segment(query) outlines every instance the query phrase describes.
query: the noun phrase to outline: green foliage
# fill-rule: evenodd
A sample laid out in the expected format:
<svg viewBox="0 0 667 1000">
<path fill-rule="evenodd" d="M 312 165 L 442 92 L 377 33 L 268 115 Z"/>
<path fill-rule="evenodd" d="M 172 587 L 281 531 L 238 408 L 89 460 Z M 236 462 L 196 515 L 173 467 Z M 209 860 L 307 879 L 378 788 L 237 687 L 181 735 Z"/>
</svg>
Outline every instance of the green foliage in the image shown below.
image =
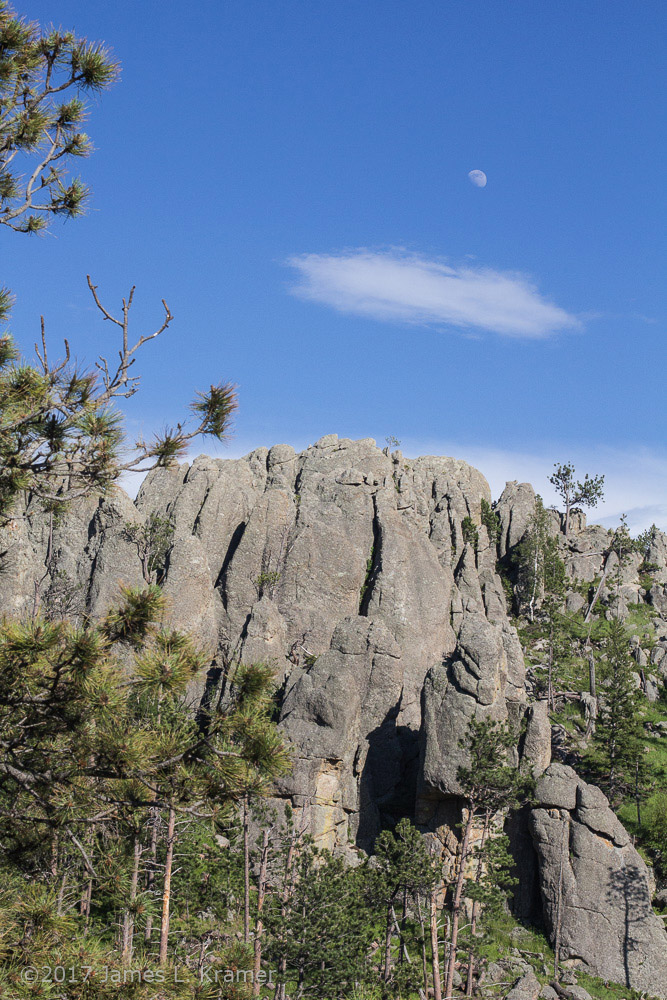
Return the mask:
<svg viewBox="0 0 667 1000">
<path fill-rule="evenodd" d="M 491 545 L 497 545 L 500 537 L 500 519 L 497 513 L 484 497 L 481 500 L 481 519 L 482 523 L 486 528 Z"/>
<path fill-rule="evenodd" d="M 96 364 L 97 371 L 84 371 L 71 364 L 69 346 L 65 341 L 65 359 L 54 363 L 49 359 L 43 327 L 41 348 L 36 346 L 37 364 L 31 364 L 20 358 L 10 337 L 0 339 L 0 518 L 9 516 L 23 492 L 30 491 L 34 499 L 45 505 L 56 503 L 62 505 L 92 493 L 107 494 L 124 472 L 170 465 L 183 456 L 190 442 L 201 433 L 222 438 L 226 437 L 237 401 L 233 385 L 212 387 L 209 393 L 201 394 L 191 408 L 199 419 L 198 425 L 189 431 L 180 423 L 147 441 L 137 440 L 134 454 L 128 458 L 124 453 L 125 441 L 121 417 L 114 407 L 114 400 L 131 396 L 139 389 L 139 378 L 129 374 L 139 348 L 165 331 L 173 318 L 164 300 L 165 318 L 156 333 L 139 337 L 133 346 L 128 338 L 128 322 L 135 289 L 123 302 L 122 318 L 114 317 L 101 303 L 95 286 L 87 279 L 94 301 L 104 318 L 122 330 L 122 347 L 115 370 L 101 357 Z"/>
<path fill-rule="evenodd" d="M 306 987 L 309 996 L 324 998 L 350 995 L 356 984 L 371 982 L 371 969 L 368 959 L 373 939 L 373 909 L 368 889 L 368 870 L 366 866 L 352 870 L 344 861 L 314 847 L 310 840 L 300 844 L 287 911 L 281 911 L 280 896 L 273 894 L 267 916 L 268 924 L 275 934 L 275 944 L 271 952 L 278 963 L 280 958 L 286 959 L 289 978 L 295 977 L 299 989 Z"/>
<path fill-rule="evenodd" d="M 463 518 L 461 527 L 462 529 L 462 537 L 465 544 L 472 544 L 475 549 L 477 548 L 479 541 L 479 535 L 477 527 L 471 517 L 468 515 Z"/>
<path fill-rule="evenodd" d="M 154 511 L 150 513 L 146 521 L 142 524 L 127 522 L 125 526 L 125 534 L 136 546 L 141 561 L 144 580 L 148 585 L 154 582 L 161 583 L 165 573 L 167 556 L 172 544 L 174 529 L 173 522 L 168 518 L 164 518 Z"/>
<path fill-rule="evenodd" d="M 263 571 L 255 578 L 254 582 L 258 595 L 260 599 L 266 592 L 271 597 L 276 586 L 281 576 L 280 571 Z"/>
<path fill-rule="evenodd" d="M 359 608 L 359 614 L 363 613 L 363 607 L 365 598 L 371 581 L 374 563 L 375 551 L 374 545 L 372 545 L 366 565 L 365 577 L 360 591 Z"/>
<path fill-rule="evenodd" d="M 643 844 L 651 851 L 656 863 L 656 867 L 661 878 L 667 877 L 667 788 L 663 787 L 651 795 L 647 800 L 642 809 L 642 827 L 641 834 Z"/>
<path fill-rule="evenodd" d="M 77 177 L 68 176 L 71 160 L 88 156 L 93 149 L 88 136 L 81 130 L 88 110 L 81 95 L 94 95 L 107 88 L 118 78 L 119 67 L 106 48 L 59 29 L 41 30 L 38 25 L 18 17 L 7 2 L 0 3 L 0 223 L 22 233 L 39 233 L 44 231 L 53 217 L 73 218 L 83 213 L 90 192 Z M 34 159 L 28 170 L 15 169 L 18 164 L 24 165 L 26 158 Z M 76 90 L 76 96 L 66 96 L 67 90 Z"/>
<path fill-rule="evenodd" d="M 599 784 L 605 789 L 612 803 L 618 804 L 619 796 L 634 786 L 645 766 L 643 744 L 643 722 L 641 712 L 641 696 L 636 687 L 632 676 L 634 664 L 628 653 L 628 637 L 624 624 L 615 618 L 609 624 L 608 634 L 604 644 L 604 658 L 600 663 L 601 694 L 599 712 L 589 760 Z"/>
<path fill-rule="evenodd" d="M 501 723 L 487 719 L 479 720 L 472 716 L 465 736 L 461 739 L 460 744 L 468 759 L 467 764 L 460 766 L 457 772 L 457 779 L 471 813 L 494 815 L 502 808 L 514 808 L 527 797 L 532 786 L 532 778 L 519 772 L 516 767 L 508 762 L 508 752 L 517 745 L 518 733 L 507 723 Z"/>
<path fill-rule="evenodd" d="M 554 464 L 555 472 L 549 477 L 549 481 L 565 504 L 566 512 L 565 534 L 568 534 L 570 512 L 583 507 L 595 507 L 604 498 L 604 476 L 600 475 L 591 477 L 586 473 L 583 481 L 574 479 L 576 474 L 573 465 L 569 463 L 561 464 Z"/>
<path fill-rule="evenodd" d="M 527 610 L 532 622 L 539 602 L 551 599 L 555 607 L 559 604 L 565 589 L 565 567 L 558 553 L 558 541 L 550 530 L 550 518 L 539 494 L 536 498 L 535 509 L 523 538 L 515 549 L 512 562 L 516 581 L 516 592 L 519 608 Z"/>
<path fill-rule="evenodd" d="M 658 535 L 659 530 L 654 522 L 650 527 L 639 533 L 634 541 L 635 550 L 641 553 L 644 558 L 644 563 L 646 564 L 650 550 Z M 646 572 L 651 572 L 645 564 L 644 568 Z"/>
<path fill-rule="evenodd" d="M 426 847 L 423 837 L 408 819 L 403 818 L 398 823 L 394 831 L 388 830 L 382 831 L 375 842 L 375 854 L 376 862 L 374 886 L 378 895 L 386 906 L 392 905 L 406 892 L 413 895 L 420 891 L 429 891 L 437 882 L 437 873 L 433 861 Z"/>
</svg>

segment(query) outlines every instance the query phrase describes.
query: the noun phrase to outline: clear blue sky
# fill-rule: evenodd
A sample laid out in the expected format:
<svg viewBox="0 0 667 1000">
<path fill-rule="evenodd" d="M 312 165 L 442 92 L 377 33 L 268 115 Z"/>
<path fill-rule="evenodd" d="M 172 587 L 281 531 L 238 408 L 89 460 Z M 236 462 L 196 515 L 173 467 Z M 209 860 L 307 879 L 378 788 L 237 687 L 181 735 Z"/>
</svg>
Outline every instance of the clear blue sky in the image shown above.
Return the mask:
<svg viewBox="0 0 667 1000">
<path fill-rule="evenodd" d="M 665 366 L 664 0 L 563 0 L 557 4 L 530 0 L 194 0 L 190 3 L 15 0 L 19 12 L 107 42 L 123 64 L 122 81 L 93 106 L 88 129 L 97 149 L 80 171 L 94 191 L 89 216 L 56 228 L 42 240 L 3 234 L 3 280 L 18 296 L 11 327 L 24 346 L 31 344 L 43 311 L 52 339 L 67 333 L 82 358 L 109 349 L 111 331 L 92 313 L 84 276 L 90 271 L 106 302 L 114 305 L 133 282 L 137 285 L 136 324 L 158 320 L 163 295 L 177 318 L 162 341 L 144 350 L 142 392 L 126 407 L 131 429 L 150 430 L 178 418 L 194 390 L 224 378 L 239 382 L 241 406 L 229 455 L 284 441 L 303 447 L 323 434 L 401 438 L 405 453 L 452 452 L 479 465 L 497 492 L 505 478 L 531 478 L 548 496 L 543 475 L 555 461 L 573 458 L 590 472 L 607 472 L 610 490 L 606 516 L 632 509 L 635 524 L 647 519 L 666 523 Z M 487 187 L 475 187 L 466 175 L 475 168 L 487 173 Z"/>
</svg>

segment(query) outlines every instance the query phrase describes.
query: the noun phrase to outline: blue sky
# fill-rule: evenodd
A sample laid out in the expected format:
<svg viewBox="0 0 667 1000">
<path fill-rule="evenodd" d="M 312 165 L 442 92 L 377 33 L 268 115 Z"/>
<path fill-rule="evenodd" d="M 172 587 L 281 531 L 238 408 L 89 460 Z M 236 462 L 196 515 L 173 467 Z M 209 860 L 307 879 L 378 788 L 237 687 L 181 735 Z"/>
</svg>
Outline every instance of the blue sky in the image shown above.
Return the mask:
<svg viewBox="0 0 667 1000">
<path fill-rule="evenodd" d="M 260 444 L 287 442 L 301 448 L 324 434 L 401 439 L 404 452 L 454 454 L 481 467 L 497 495 L 506 479 L 529 479 L 550 499 L 545 477 L 555 461 L 574 459 L 581 471 L 607 474 L 608 498 L 600 516 L 612 519 L 625 510 L 636 528 L 653 519 L 667 527 L 667 455 L 663 395 L 665 360 L 664 35 L 664 0 L 568 0 L 555 4 L 521 0 L 235 0 L 181 3 L 17 0 L 19 12 L 43 22 L 55 21 L 112 46 L 123 67 L 122 80 L 92 107 L 88 129 L 97 149 L 80 171 L 94 192 L 88 217 L 56 228 L 42 240 L 3 234 L 3 280 L 18 296 L 11 327 L 23 346 L 31 345 L 42 312 L 52 341 L 66 334 L 82 359 L 110 350 L 111 332 L 92 310 L 84 276 L 90 272 L 106 304 L 114 304 L 135 283 L 137 331 L 158 321 L 164 296 L 176 317 L 172 328 L 141 357 L 142 392 L 126 406 L 129 431 L 148 431 L 178 419 L 195 389 L 225 378 L 239 383 L 241 405 L 232 442 L 220 454 L 239 455 Z M 467 178 L 473 168 L 485 171 L 489 183 L 480 189 Z"/>
</svg>

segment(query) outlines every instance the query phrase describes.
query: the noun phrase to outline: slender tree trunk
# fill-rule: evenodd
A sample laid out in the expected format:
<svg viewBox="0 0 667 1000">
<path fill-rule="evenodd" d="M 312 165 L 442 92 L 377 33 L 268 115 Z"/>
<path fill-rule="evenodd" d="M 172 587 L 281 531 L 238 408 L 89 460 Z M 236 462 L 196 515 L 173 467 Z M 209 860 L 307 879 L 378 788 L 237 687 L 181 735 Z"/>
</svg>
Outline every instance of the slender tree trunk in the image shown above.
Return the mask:
<svg viewBox="0 0 667 1000">
<path fill-rule="evenodd" d="M 399 934 L 399 942 L 400 964 L 403 964 L 403 957 L 405 932 L 407 917 L 408 891 L 407 887 L 404 887 L 402 903 L 402 910 Z"/>
<path fill-rule="evenodd" d="M 248 944 L 250 940 L 250 860 L 249 837 L 249 821 L 248 796 L 246 792 L 243 797 L 243 809 L 242 813 L 243 831 L 244 875 L 244 923 L 243 927 L 244 939 L 244 943 Z"/>
<path fill-rule="evenodd" d="M 537 593 L 539 558 L 539 546 L 536 538 L 535 545 L 535 550 L 533 570 L 533 582 L 531 596 L 529 604 L 529 618 L 531 623 L 534 621 L 534 609 Z"/>
<path fill-rule="evenodd" d="M 610 552 L 607 552 L 605 556 L 601 573 L 601 578 L 597 588 L 591 601 L 584 619 L 584 623 L 588 623 L 603 586 L 606 576 L 607 565 Z"/>
<path fill-rule="evenodd" d="M 416 900 L 418 920 L 420 927 L 420 940 L 422 964 L 423 982 L 423 988 L 426 996 L 428 992 L 428 972 L 426 948 L 426 938 L 424 917 L 422 912 L 420 892 L 416 896 Z"/>
<path fill-rule="evenodd" d="M 121 961 L 125 964 L 131 962 L 133 950 L 134 926 L 134 904 L 137 897 L 139 874 L 139 867 L 142 848 L 138 831 L 136 831 L 134 837 L 133 865 L 130 888 L 129 908 L 125 910 L 123 918 Z"/>
<path fill-rule="evenodd" d="M 57 899 L 57 915 L 62 915 L 64 902 L 64 897 L 67 880 L 67 872 L 65 871 L 62 876 Z"/>
<path fill-rule="evenodd" d="M 477 900 L 473 901 L 471 920 L 471 944 L 468 963 L 466 986 L 466 997 L 472 997 L 475 962 L 474 949 L 475 936 L 479 905 Z M 485 816 L 484 826 L 480 843 L 480 856 L 478 860 L 475 878 L 476 885 L 480 883 L 483 872 L 483 864 L 481 853 L 484 847 L 488 833 L 490 821 L 490 814 L 487 809 Z"/>
<path fill-rule="evenodd" d="M 442 996 L 441 987 L 441 979 L 439 957 L 438 928 L 437 925 L 437 907 L 436 894 L 435 889 L 431 892 L 429 901 L 430 907 L 430 930 L 433 978 L 434 1000 L 441 1000 Z"/>
<path fill-rule="evenodd" d="M 159 811 L 154 807 L 150 809 L 151 815 L 151 831 L 149 849 L 149 863 L 146 878 L 146 889 L 149 894 L 153 892 L 155 880 L 155 871 L 157 859 L 157 848 L 159 817 Z M 148 913 L 144 933 L 144 938 L 146 942 L 150 942 L 151 938 L 153 919 L 152 914 Z"/>
<path fill-rule="evenodd" d="M 146 889 L 149 894 L 152 894 L 154 888 L 157 857 L 157 852 L 158 830 L 160 818 L 160 813 L 158 807 L 151 807 L 150 812 L 150 826 L 151 830 L 149 850 L 149 863 L 147 868 L 146 885 Z M 152 931 L 153 919 L 152 914 L 148 913 L 144 933 L 144 938 L 145 942 L 150 943 Z M 161 721 L 161 704 L 158 700 L 157 719 L 157 727 L 159 728 Z M 153 801 L 155 798 L 155 793 L 153 793 Z"/>
<path fill-rule="evenodd" d="M 384 973 L 384 981 L 388 982 L 390 977 L 391 969 L 391 944 L 393 924 L 393 909 L 391 901 L 387 908 L 386 921 L 385 944 Z"/>
<path fill-rule="evenodd" d="M 635 796 L 638 826 L 640 829 L 642 824 L 641 815 L 641 805 L 639 781 L 639 761 L 636 759 L 635 766 Z"/>
<path fill-rule="evenodd" d="M 595 699 L 597 698 L 596 682 L 596 667 L 594 654 L 592 650 L 588 654 L 589 674 L 589 690 L 591 697 Z"/>
<path fill-rule="evenodd" d="M 87 878 L 82 889 L 79 908 L 80 914 L 84 919 L 84 936 L 86 935 L 89 923 L 93 881 L 92 875 L 88 873 Z M 94 827 L 92 824 L 86 837 L 86 846 L 90 857 L 92 855 L 94 845 L 95 833 Z"/>
<path fill-rule="evenodd" d="M 283 923 L 287 914 L 287 908 L 289 899 L 293 886 L 293 872 L 296 852 L 298 833 L 294 832 L 289 846 L 285 867 L 284 880 L 282 892 L 281 907 L 281 916 Z M 278 969 L 280 980 L 277 985 L 274 996 L 275 1000 L 285 1000 L 285 984 L 284 979 L 287 968 L 287 960 L 284 951 L 279 958 Z"/>
<path fill-rule="evenodd" d="M 51 566 L 53 550 L 53 511 L 49 511 L 49 522 L 47 544 L 47 549 L 45 557 L 45 571 L 42 577 L 38 580 L 34 580 L 34 590 L 33 601 L 32 618 L 35 619 L 38 613 L 41 599 L 41 589 L 51 570 Z"/>
<path fill-rule="evenodd" d="M 54 830 L 51 837 L 50 854 L 50 873 L 51 877 L 54 881 L 57 878 L 58 872 L 59 839 L 57 830 Z"/>
<path fill-rule="evenodd" d="M 458 933 L 463 888 L 465 880 L 465 865 L 469 851 L 469 844 L 474 816 L 474 811 L 470 802 L 461 846 L 460 857 L 452 908 L 452 915 L 450 949 L 448 957 L 445 990 L 445 1000 L 452 997 L 453 981 L 455 968 Z"/>
<path fill-rule="evenodd" d="M 261 986 L 258 977 L 261 967 L 263 924 L 262 918 L 266 888 L 270 837 L 269 830 L 264 830 L 263 837 L 258 880 L 257 909 L 257 917 L 255 926 L 254 941 L 253 970 L 253 984 L 252 993 L 254 997 L 259 997 Z"/>
<path fill-rule="evenodd" d="M 168 820 L 165 867 L 162 900 L 162 911 L 160 933 L 159 960 L 160 965 L 165 965 L 168 957 L 168 939 L 170 919 L 170 907 L 171 885 L 175 836 L 175 808 L 170 804 Z"/>
</svg>

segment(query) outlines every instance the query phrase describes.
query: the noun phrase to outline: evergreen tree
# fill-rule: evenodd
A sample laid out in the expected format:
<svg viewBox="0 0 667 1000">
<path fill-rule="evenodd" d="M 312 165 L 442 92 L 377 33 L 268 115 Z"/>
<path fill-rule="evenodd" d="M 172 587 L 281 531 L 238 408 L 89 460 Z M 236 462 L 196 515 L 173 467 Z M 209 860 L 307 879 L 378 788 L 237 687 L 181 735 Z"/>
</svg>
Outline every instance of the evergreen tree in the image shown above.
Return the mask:
<svg viewBox="0 0 667 1000">
<path fill-rule="evenodd" d="M 139 336 L 132 345 L 129 336 L 129 317 L 135 289 L 123 300 L 120 318 L 111 314 L 102 304 L 89 277 L 90 292 L 103 316 L 122 331 L 117 364 L 110 366 L 103 357 L 96 364 L 97 371 L 83 370 L 71 363 L 69 345 L 65 341 L 65 358 L 53 364 L 49 357 L 43 325 L 41 349 L 36 347 L 37 365 L 21 359 L 9 335 L 0 338 L 0 519 L 9 515 L 22 493 L 27 493 L 54 511 L 62 510 L 66 503 L 92 493 L 106 493 L 127 470 L 144 471 L 157 466 L 168 466 L 180 458 L 195 437 L 206 434 L 221 440 L 227 435 L 237 403 L 234 385 L 222 382 L 199 394 L 190 407 L 195 417 L 195 426 L 188 430 L 182 422 L 149 440 L 138 439 L 131 455 L 127 456 L 121 417 L 113 407 L 116 400 L 130 397 L 139 389 L 139 378 L 129 373 L 140 347 L 164 333 L 174 317 L 163 300 L 165 318 L 154 333 Z"/>
<path fill-rule="evenodd" d="M 107 89 L 118 77 L 119 67 L 105 47 L 56 28 L 42 31 L 38 25 L 18 16 L 4 0 L 0 7 L 0 223 L 22 233 L 42 232 L 54 217 L 72 218 L 82 213 L 89 192 L 79 179 L 67 177 L 70 161 L 89 156 L 93 145 L 81 129 L 86 116 L 85 97 Z M 27 174 L 15 168 L 30 157 L 34 161 Z"/>
<path fill-rule="evenodd" d="M 623 623 L 615 617 L 609 624 L 607 637 L 604 643 L 604 658 L 601 663 L 601 689 L 596 730 L 593 739 L 590 760 L 598 781 L 607 793 L 612 804 L 617 804 L 622 794 L 638 786 L 644 769 L 643 730 L 641 707 L 641 696 L 633 679 L 633 663 L 628 650 L 628 637 Z"/>
<path fill-rule="evenodd" d="M 465 893 L 469 860 L 474 848 L 472 837 L 476 823 L 481 819 L 482 827 L 478 850 L 484 851 L 494 818 L 502 810 L 515 807 L 527 794 L 531 782 L 507 761 L 508 752 L 516 746 L 517 736 L 508 724 L 502 724 L 489 720 L 478 720 L 473 717 L 470 721 L 467 733 L 460 743 L 468 756 L 469 764 L 458 769 L 457 777 L 465 802 L 460 845 L 453 882 L 452 916 L 449 951 L 446 968 L 445 997 L 451 997 L 457 956 L 460 919 Z"/>
<path fill-rule="evenodd" d="M 575 469 L 571 463 L 555 464 L 555 472 L 549 477 L 549 481 L 565 504 L 565 520 L 564 531 L 566 538 L 569 533 L 570 514 L 581 507 L 595 507 L 603 498 L 604 476 L 595 476 L 591 477 L 586 473 L 583 481 L 575 480 Z"/>
<path fill-rule="evenodd" d="M 558 554 L 558 539 L 550 530 L 550 518 L 541 498 L 538 494 L 533 514 L 524 536 L 517 547 L 513 558 L 517 582 L 516 589 L 520 610 L 527 608 L 530 621 L 533 621 L 537 607 L 545 597 L 561 597 L 564 591 L 565 568 Z"/>
<path fill-rule="evenodd" d="M 374 896 L 383 905 L 385 917 L 383 978 L 386 984 L 392 977 L 392 939 L 394 931 L 398 926 L 396 911 L 397 904 L 401 911 L 401 924 L 399 928 L 399 961 L 404 952 L 404 938 L 403 931 L 410 899 L 415 900 L 418 893 L 429 893 L 438 882 L 438 872 L 421 833 L 406 819 L 401 819 L 393 832 L 385 829 L 375 842 L 375 858 L 376 862 Z"/>
</svg>

